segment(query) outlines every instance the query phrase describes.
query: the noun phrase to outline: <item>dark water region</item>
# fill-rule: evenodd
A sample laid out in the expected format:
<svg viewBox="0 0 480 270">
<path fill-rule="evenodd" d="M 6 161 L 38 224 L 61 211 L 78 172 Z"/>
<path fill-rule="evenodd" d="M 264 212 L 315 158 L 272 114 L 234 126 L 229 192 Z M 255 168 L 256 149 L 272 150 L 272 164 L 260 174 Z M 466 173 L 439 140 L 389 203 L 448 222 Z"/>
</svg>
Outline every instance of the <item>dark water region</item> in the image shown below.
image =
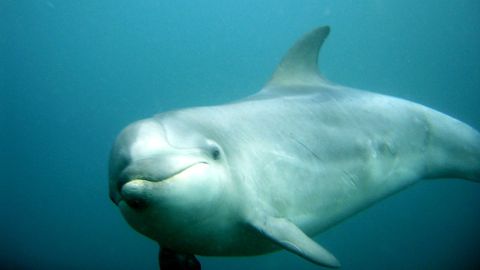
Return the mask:
<svg viewBox="0 0 480 270">
<path fill-rule="evenodd" d="M 0 269 L 157 269 L 157 245 L 132 230 L 108 198 L 107 175 L 108 153 L 115 136 L 128 123 L 167 110 L 198 105 L 218 104 L 253 94 L 263 86 L 290 45 L 304 33 L 320 25 L 329 24 L 333 30 L 321 53 L 320 68 L 329 80 L 345 85 L 405 98 L 437 109 L 480 129 L 480 2 L 472 0 L 448 1 L 352 1 L 314 0 L 246 1 L 159 1 L 113 1 L 1 0 L 0 5 L 0 151 L 2 178 L 0 182 Z M 479 263 L 480 235 L 480 184 L 449 179 L 424 181 L 381 202 L 315 238 L 341 261 L 344 269 L 473 269 Z M 314 265 L 284 251 L 269 255 L 241 258 L 200 258 L 204 269 L 320 269 Z"/>
</svg>

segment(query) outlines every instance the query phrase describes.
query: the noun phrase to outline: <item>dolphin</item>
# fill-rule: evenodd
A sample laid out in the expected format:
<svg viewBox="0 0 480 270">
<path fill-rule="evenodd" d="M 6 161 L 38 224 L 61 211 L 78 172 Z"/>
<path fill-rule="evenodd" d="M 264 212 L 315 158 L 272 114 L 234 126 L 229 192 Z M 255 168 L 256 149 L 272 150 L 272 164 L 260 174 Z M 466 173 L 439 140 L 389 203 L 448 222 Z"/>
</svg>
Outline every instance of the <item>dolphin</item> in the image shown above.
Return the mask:
<svg viewBox="0 0 480 270">
<path fill-rule="evenodd" d="M 224 105 L 190 108 L 162 113 L 129 125 L 118 136 L 111 150 L 109 169 L 109 187 L 110 197 L 120 210 L 127 222 L 138 232 L 160 244 L 160 269 L 201 269 L 195 255 L 212 256 L 245 256 L 262 254 L 285 249 L 317 265 L 334 268 L 340 267 L 339 261 L 326 249 L 311 238 L 369 206 L 423 179 L 452 178 L 480 181 L 480 134 L 472 127 L 437 111 L 406 100 L 338 85 L 325 79 L 318 70 L 318 53 L 331 29 L 327 26 L 314 29 L 302 38 L 288 51 L 270 80 L 257 94 Z"/>
</svg>

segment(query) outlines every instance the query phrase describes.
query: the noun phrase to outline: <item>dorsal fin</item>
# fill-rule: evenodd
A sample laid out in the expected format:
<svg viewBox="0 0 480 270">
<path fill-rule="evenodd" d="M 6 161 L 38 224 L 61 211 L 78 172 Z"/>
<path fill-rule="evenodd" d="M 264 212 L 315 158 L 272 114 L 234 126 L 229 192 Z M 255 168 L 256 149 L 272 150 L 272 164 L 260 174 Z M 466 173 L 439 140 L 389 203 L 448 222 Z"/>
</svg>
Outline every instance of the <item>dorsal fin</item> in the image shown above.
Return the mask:
<svg viewBox="0 0 480 270">
<path fill-rule="evenodd" d="M 272 78 L 268 84 L 268 86 L 272 85 L 277 86 L 302 85 L 313 85 L 321 83 L 326 81 L 321 76 L 318 69 L 318 57 L 319 51 L 330 31 L 330 26 L 323 26 L 315 29 L 305 35 L 291 47 L 284 57 L 274 73 Z"/>
</svg>

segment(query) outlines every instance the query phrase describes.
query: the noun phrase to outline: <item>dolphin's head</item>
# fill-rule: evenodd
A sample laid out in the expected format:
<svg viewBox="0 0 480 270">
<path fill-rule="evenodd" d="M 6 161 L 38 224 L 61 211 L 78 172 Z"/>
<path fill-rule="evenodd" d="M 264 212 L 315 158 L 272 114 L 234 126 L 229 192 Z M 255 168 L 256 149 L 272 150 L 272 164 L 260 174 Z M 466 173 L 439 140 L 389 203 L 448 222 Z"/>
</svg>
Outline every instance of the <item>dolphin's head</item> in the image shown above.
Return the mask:
<svg viewBox="0 0 480 270">
<path fill-rule="evenodd" d="M 159 242 L 169 241 L 169 237 L 175 234 L 181 233 L 184 228 L 188 227 L 192 228 L 215 215 L 215 206 L 224 195 L 225 180 L 229 177 L 223 150 L 219 144 L 194 130 L 177 125 L 159 117 L 137 121 L 125 128 L 118 137 L 112 148 L 109 167 L 109 190 L 112 201 L 117 204 L 128 223 L 141 233 Z"/>
</svg>

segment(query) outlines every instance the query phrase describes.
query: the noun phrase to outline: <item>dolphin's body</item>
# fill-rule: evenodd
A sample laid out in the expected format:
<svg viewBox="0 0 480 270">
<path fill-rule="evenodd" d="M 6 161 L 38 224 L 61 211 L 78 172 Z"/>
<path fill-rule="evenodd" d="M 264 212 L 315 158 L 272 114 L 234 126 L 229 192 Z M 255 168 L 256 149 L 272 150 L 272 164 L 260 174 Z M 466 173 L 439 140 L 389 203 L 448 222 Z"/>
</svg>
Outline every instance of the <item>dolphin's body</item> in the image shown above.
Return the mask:
<svg viewBox="0 0 480 270">
<path fill-rule="evenodd" d="M 112 150 L 110 165 L 110 195 L 130 225 L 141 233 L 158 242 L 163 249 L 161 267 L 174 270 L 180 264 L 187 264 L 186 269 L 200 269 L 193 255 L 229 256 L 262 254 L 284 248 L 317 264 L 330 267 L 338 267 L 340 263 L 330 253 L 310 238 L 378 201 L 422 179 L 443 178 L 449 177 L 480 181 L 480 134 L 469 126 L 444 114 L 405 100 L 336 85 L 325 80 L 317 73 L 317 54 L 329 31 L 329 27 L 320 27 L 303 37 L 286 55 L 272 79 L 258 94 L 236 102 L 219 106 L 194 108 L 164 113 L 132 124 L 120 134 Z"/>
</svg>

